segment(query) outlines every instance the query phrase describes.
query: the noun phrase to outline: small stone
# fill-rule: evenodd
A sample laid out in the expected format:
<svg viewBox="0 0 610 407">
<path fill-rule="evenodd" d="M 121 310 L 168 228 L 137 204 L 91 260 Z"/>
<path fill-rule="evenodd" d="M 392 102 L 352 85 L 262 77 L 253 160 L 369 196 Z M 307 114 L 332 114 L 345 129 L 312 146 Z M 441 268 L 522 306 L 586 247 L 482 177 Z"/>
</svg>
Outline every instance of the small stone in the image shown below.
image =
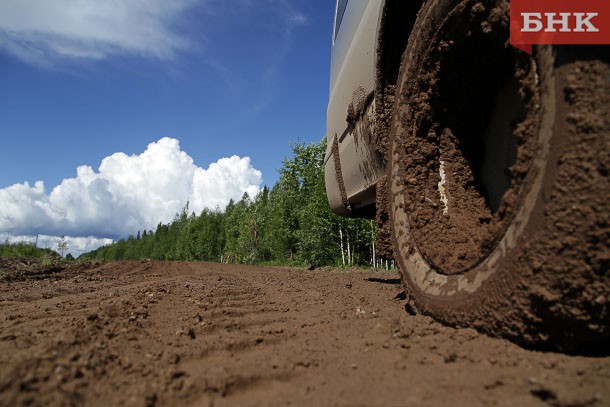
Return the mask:
<svg viewBox="0 0 610 407">
<path fill-rule="evenodd" d="M 444 362 L 447 363 L 452 363 L 456 361 L 457 359 L 457 354 L 453 352 L 452 352 L 444 357 Z"/>
<path fill-rule="evenodd" d="M 194 340 L 196 337 L 195 332 L 193 328 L 190 328 L 188 331 L 188 336 L 192 339 Z"/>
</svg>

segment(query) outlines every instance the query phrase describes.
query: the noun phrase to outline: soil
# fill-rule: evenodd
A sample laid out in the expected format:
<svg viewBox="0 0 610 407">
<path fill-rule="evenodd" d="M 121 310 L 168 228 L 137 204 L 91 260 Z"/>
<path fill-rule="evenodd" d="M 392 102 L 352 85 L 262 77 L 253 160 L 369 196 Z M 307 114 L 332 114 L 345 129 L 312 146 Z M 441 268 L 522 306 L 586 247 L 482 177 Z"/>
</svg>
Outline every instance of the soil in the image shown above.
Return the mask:
<svg viewBox="0 0 610 407">
<path fill-rule="evenodd" d="M 203 263 L 132 261 L 58 269 L 46 274 L 26 274 L 0 282 L 0 405 L 262 405 L 398 405 L 599 406 L 610 405 L 610 357 L 589 357 L 528 351 L 508 341 L 486 337 L 474 330 L 445 327 L 425 316 L 409 316 L 405 311 L 406 300 L 396 272 L 265 267 Z"/>
</svg>

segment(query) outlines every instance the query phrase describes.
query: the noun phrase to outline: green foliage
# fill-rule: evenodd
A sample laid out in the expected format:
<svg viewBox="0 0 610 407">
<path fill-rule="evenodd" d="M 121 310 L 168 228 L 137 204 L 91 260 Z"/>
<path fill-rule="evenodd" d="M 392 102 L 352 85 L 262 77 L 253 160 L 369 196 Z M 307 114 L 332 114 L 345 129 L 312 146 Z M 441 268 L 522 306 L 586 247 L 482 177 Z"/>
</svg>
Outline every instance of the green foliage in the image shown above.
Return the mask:
<svg viewBox="0 0 610 407">
<path fill-rule="evenodd" d="M 68 244 L 65 236 L 62 236 L 57 246 L 58 251 L 61 255 L 63 258 L 64 253 L 68 248 Z"/>
<path fill-rule="evenodd" d="M 293 157 L 285 159 L 279 173 L 279 180 L 271 190 L 265 186 L 259 194 L 253 197 L 246 194 L 237 202 L 230 201 L 223 211 L 205 209 L 197 216 L 193 213 L 189 215 L 188 205 L 168 224 L 159 224 L 155 231 L 144 231 L 81 256 L 85 258 L 105 260 L 140 259 L 146 258 L 168 260 L 207 261 L 278 265 L 301 265 L 308 266 L 370 264 L 375 233 L 373 222 L 368 220 L 339 218 L 331 213 L 326 197 L 324 181 L 324 160 L 326 140 L 306 146 L 297 142 L 293 147 Z"/>
<path fill-rule="evenodd" d="M 56 255 L 58 254 L 49 249 L 45 249 L 36 247 L 33 243 L 24 242 L 20 243 L 7 243 L 0 244 L 0 257 L 21 257 L 40 258 L 44 258 L 50 255 Z"/>
<path fill-rule="evenodd" d="M 54 263 L 54 257 L 50 255 L 44 255 L 46 256 L 42 257 L 41 266 L 45 267 L 49 267 L 53 265 Z"/>
</svg>

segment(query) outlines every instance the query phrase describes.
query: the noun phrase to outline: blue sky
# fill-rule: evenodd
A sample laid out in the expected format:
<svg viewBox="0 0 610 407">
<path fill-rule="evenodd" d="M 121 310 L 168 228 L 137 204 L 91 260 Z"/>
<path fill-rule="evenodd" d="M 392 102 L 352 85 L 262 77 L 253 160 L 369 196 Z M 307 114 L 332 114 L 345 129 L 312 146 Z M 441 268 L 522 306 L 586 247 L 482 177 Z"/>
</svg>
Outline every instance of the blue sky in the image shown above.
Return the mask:
<svg viewBox="0 0 610 407">
<path fill-rule="evenodd" d="M 290 143 L 319 141 L 325 133 L 334 1 L 286 0 L 164 0 L 99 2 L 95 0 L 3 0 L 0 4 L 0 224 L 0 232 L 20 237 L 35 234 L 116 238 L 127 233 L 127 227 L 148 227 L 157 211 L 163 222 L 179 203 L 166 204 L 172 197 L 200 200 L 197 210 L 212 204 L 197 192 L 223 199 L 267 185 L 272 186 L 283 158 L 291 154 Z M 188 173 L 195 181 L 176 192 L 171 189 L 182 172 Z M 160 201 L 148 208 L 146 216 L 135 215 L 135 203 L 148 199 Z M 135 195 L 135 181 L 148 178 L 164 179 Z M 118 222 L 121 214 L 134 219 Z M 81 214 L 89 221 L 76 220 Z M 104 158 L 107 166 L 99 168 Z"/>
</svg>

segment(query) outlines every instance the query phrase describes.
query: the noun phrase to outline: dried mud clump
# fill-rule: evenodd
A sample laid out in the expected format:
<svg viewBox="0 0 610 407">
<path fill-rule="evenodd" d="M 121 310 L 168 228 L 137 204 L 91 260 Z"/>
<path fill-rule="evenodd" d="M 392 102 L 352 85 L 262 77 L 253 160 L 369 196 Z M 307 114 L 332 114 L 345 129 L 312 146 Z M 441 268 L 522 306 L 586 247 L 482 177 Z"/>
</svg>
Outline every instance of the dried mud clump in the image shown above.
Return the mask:
<svg viewBox="0 0 610 407">
<path fill-rule="evenodd" d="M 556 123 L 557 128 L 561 128 L 552 159 L 556 165 L 552 170 L 544 192 L 547 199 L 540 227 L 534 234 L 531 242 L 525 249 L 523 258 L 531 269 L 530 286 L 548 287 L 533 290 L 530 296 L 536 314 L 545 321 L 543 329 L 560 336 L 563 332 L 578 332 L 582 342 L 603 343 L 606 350 L 610 331 L 610 251 L 608 244 L 610 237 L 610 184 L 608 180 L 610 157 L 610 69 L 607 51 L 603 57 L 596 47 L 574 49 L 567 46 L 557 58 L 560 66 L 556 71 L 557 90 L 560 101 L 558 109 L 563 121 Z M 590 50 L 586 59 L 565 64 L 561 59 L 572 52 L 585 54 Z"/>
<path fill-rule="evenodd" d="M 522 187 L 537 147 L 535 139 L 539 122 L 538 96 L 535 91 L 535 70 L 528 59 L 506 43 L 504 35 L 508 30 L 508 3 L 501 2 L 490 10 L 481 3 L 474 4 L 468 12 L 457 12 L 444 23 L 433 49 L 422 62 L 420 74 L 412 80 L 405 129 L 413 129 L 413 137 L 404 137 L 400 147 L 403 154 L 401 175 L 404 180 L 411 233 L 421 253 L 436 270 L 444 274 L 459 274 L 473 267 L 489 254 L 507 226 L 522 192 Z M 493 168 L 497 159 L 506 161 L 502 168 Z M 489 166 L 495 171 L 494 179 L 489 179 Z M 500 184 L 505 184 L 501 191 L 490 191 Z M 474 27 L 464 35 L 464 27 Z"/>
<path fill-rule="evenodd" d="M 376 196 L 376 217 L 375 219 L 377 228 L 376 241 L 376 254 L 381 258 L 389 260 L 394 259 L 394 254 L 391 237 L 392 233 L 390 218 L 388 211 L 389 206 L 388 202 L 387 183 L 387 177 L 381 177 L 377 183 Z"/>
</svg>

